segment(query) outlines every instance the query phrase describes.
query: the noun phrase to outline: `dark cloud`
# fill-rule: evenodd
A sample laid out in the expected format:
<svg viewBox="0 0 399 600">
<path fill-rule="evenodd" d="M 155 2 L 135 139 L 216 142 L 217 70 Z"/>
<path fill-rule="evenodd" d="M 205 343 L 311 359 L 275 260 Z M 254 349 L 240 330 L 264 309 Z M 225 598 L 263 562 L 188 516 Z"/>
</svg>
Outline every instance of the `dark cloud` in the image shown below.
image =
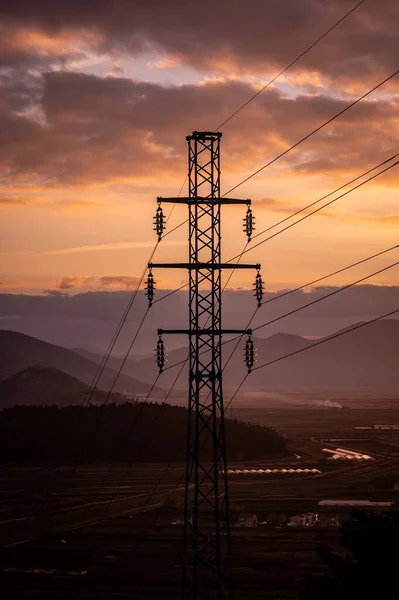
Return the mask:
<svg viewBox="0 0 399 600">
<path fill-rule="evenodd" d="M 8 104 L 0 117 L 0 165 L 12 184 L 12 178 L 38 180 L 42 183 L 67 185 L 158 176 L 168 177 L 183 174 L 185 152 L 184 136 L 193 129 L 209 129 L 209 114 L 215 122 L 220 121 L 253 92 L 253 88 L 247 83 L 226 80 L 210 81 L 201 85 L 165 86 L 123 78 L 108 77 L 104 78 L 78 73 L 59 71 L 44 74 L 41 99 L 37 101 L 37 85 L 30 84 L 33 91 L 30 97 L 28 84 L 20 92 L 21 84 L 15 80 L 15 92 L 8 80 Z M 347 101 L 322 95 L 285 97 L 275 89 L 267 89 L 247 110 L 240 121 L 234 121 L 223 142 L 224 171 L 251 169 L 265 162 L 346 106 Z M 372 101 L 364 101 L 323 130 L 285 160 L 285 169 L 313 174 L 327 171 L 348 173 L 372 166 L 392 152 L 393 139 L 398 127 L 399 102 L 381 99 Z M 32 119 L 30 112 L 35 105 L 43 120 Z M 27 107 L 25 111 L 17 110 L 21 102 Z"/>
<path fill-rule="evenodd" d="M 93 49 L 116 53 L 138 53 L 156 49 L 199 69 L 207 71 L 228 72 L 239 70 L 253 74 L 268 72 L 287 64 L 316 38 L 356 4 L 351 0 L 319 0 L 272 2 L 257 0 L 245 3 L 240 0 L 199 0 L 191 2 L 176 0 L 172 3 L 161 0 L 113 0 L 95 0 L 60 2 L 49 0 L 3 0 L 0 13 L 8 25 L 38 29 L 50 36 L 56 36 L 67 31 L 93 34 Z M 399 39 L 399 6 L 396 0 L 387 0 L 382 3 L 366 2 L 301 61 L 300 65 L 333 77 L 344 76 L 349 79 L 369 77 L 386 70 L 390 71 L 397 67 L 396 61 Z"/>
<path fill-rule="evenodd" d="M 43 291 L 44 295 L 48 296 L 57 297 L 65 297 L 66 295 L 65 293 L 57 289 L 44 289 Z"/>
</svg>

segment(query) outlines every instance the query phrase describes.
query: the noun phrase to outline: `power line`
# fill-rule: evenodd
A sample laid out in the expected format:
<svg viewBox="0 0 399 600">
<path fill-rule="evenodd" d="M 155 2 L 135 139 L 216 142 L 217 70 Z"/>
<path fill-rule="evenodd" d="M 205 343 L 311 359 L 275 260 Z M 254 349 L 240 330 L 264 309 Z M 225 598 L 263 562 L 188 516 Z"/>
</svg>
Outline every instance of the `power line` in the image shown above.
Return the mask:
<svg viewBox="0 0 399 600">
<path fill-rule="evenodd" d="M 188 359 L 187 359 L 179 371 L 164 399 L 158 406 L 154 418 L 146 432 L 141 441 L 141 448 L 147 440 L 160 416 L 161 411 L 167 402 L 178 380 L 182 373 L 186 363 Z M 133 464 L 133 461 L 130 461 L 127 469 L 119 482 L 117 487 L 112 496 L 106 508 L 106 513 L 110 506 L 127 477 Z M 131 435 L 134 428 L 134 423 L 129 429 L 126 436 L 125 442 L 129 439 Z M 153 495 L 153 492 L 149 497 L 145 506 L 144 509 L 147 507 Z"/>
<path fill-rule="evenodd" d="M 399 164 L 399 160 L 396 162 L 370 177 L 364 181 L 358 184 L 349 190 L 340 195 L 326 203 L 320 207 L 314 210 L 275 233 L 263 240 L 254 245 L 250 248 L 246 249 L 239 255 L 230 259 L 229 262 L 261 245 L 262 244 L 272 239 L 310 217 L 323 209 L 356 190 L 364 185 L 388 171 Z"/>
<path fill-rule="evenodd" d="M 256 367 L 252 371 L 257 370 L 276 363 L 286 359 L 290 357 L 323 344 L 327 342 L 342 336 L 346 334 L 359 329 L 363 327 L 388 317 L 399 312 L 399 308 L 372 319 L 358 324 L 354 326 L 322 339 L 304 348 L 302 348 L 270 361 Z"/>
<path fill-rule="evenodd" d="M 276 296 L 263 302 L 261 306 L 285 296 L 310 286 L 335 275 L 346 271 L 359 265 L 399 248 L 399 245 L 395 245 L 377 253 L 355 262 L 340 269 L 293 289 Z M 367 279 L 368 279 L 397 265 L 399 262 L 396 262 L 380 270 L 374 272 L 364 277 L 337 289 L 332 292 L 298 308 L 286 313 L 271 321 L 265 323 L 253 329 L 255 331 L 277 321 L 289 316 L 294 313 L 304 309 L 329 297 L 356 285 Z M 237 340 L 240 341 L 242 337 L 240 334 L 223 342 L 223 346 Z M 167 367 L 163 370 L 166 371 L 180 365 L 185 363 L 185 359 Z M 257 308 L 248 323 L 247 328 L 249 327 L 259 309 Z"/>
<path fill-rule="evenodd" d="M 399 261 L 368 275 L 356 281 L 351 283 L 309 303 L 285 314 L 273 320 L 263 324 L 253 329 L 255 331 L 317 303 L 322 301 L 355 285 L 367 279 L 383 272 L 398 265 Z M 180 445 L 175 452 L 174 455 L 164 471 L 149 498 L 146 505 L 147 506 L 174 460 L 174 456 L 178 453 L 182 446 Z M 239 335 L 223 343 L 226 344 L 233 341 L 238 340 L 223 368 L 223 374 L 237 349 L 240 342 L 243 336 Z M 394 246 L 377 254 L 357 262 L 345 268 L 348 269 L 361 263 L 381 255 L 398 247 Z M 247 373 L 237 389 L 234 393 L 231 399 L 224 409 L 226 411 L 232 402 L 241 387 L 247 378 L 249 374 Z M 167 368 L 173 368 L 181 364 L 183 364 L 178 376 L 173 384 L 172 389 L 181 373 L 188 359 L 186 359 Z M 247 326 L 249 327 L 259 309 L 257 307 Z M 325 338 L 325 341 L 343 334 L 341 333 Z M 271 361 L 263 366 L 270 364 L 276 361 Z M 286 357 L 281 357 L 276 360 L 281 360 Z M 182 483 L 180 479 L 176 485 Z M 385 315 L 378 318 L 383 318 L 389 315 Z M 256 366 L 253 370 L 260 368 Z M 373 320 L 369 322 L 375 322 Z"/>
<path fill-rule="evenodd" d="M 362 0 L 357 4 L 326 31 L 305 50 L 292 61 L 266 84 L 254 94 L 215 129 L 219 130 L 264 91 L 291 67 L 310 51 L 313 48 L 324 38 L 340 24 L 360 6 L 367 0 Z"/>
<path fill-rule="evenodd" d="M 361 323 L 318 341 L 310 345 L 287 354 L 267 362 L 252 369 L 254 371 L 271 365 L 316 347 L 361 328 L 393 315 L 399 312 L 399 309 L 397 309 L 379 316 L 375 318 Z M 248 377 L 250 373 L 247 373 L 235 391 L 225 408 L 226 411 L 238 393 Z"/>
<path fill-rule="evenodd" d="M 270 226 L 264 230 L 252 236 L 252 241 L 256 238 L 273 229 L 299 214 L 338 192 L 348 186 L 369 174 L 384 165 L 390 162 L 399 156 L 399 153 L 394 154 L 394 155 L 375 166 L 369 169 L 365 172 L 342 185 L 325 195 L 300 209 Z"/>
<path fill-rule="evenodd" d="M 394 159 L 399 156 L 399 153 L 397 153 L 373 167 L 318 199 L 296 211 L 290 215 L 279 221 L 253 236 L 252 240 L 275 228 L 281 224 L 294 217 L 313 206 L 355 182 L 384 165 L 390 162 Z M 186 288 L 189 285 L 186 283 L 155 300 L 154 304 L 161 301 L 178 292 Z M 226 261 L 228 263 L 240 258 L 246 253 L 257 246 L 248 247 L 248 243 L 246 243 L 242 252 Z M 264 243 L 288 229 L 299 223 L 305 219 L 299 219 L 287 227 L 259 243 L 257 245 Z M 334 202 L 355 190 L 360 186 L 356 186 L 347 192 L 334 199 Z M 312 212 L 305 217 L 307 218 L 316 213 Z M 375 175 L 376 177 L 385 172 L 385 170 Z M 367 183 L 374 178 L 370 178 L 362 184 Z M 321 210 L 329 204 L 325 204 L 318 210 Z M 233 270 L 229 279 L 230 279 L 235 270 Z M 397 165 L 399 163 L 396 163 L 389 168 Z M 287 293 L 292 293 L 291 291 Z"/>
<path fill-rule="evenodd" d="M 368 261 L 383 255 L 395 249 L 399 249 L 399 244 L 391 247 L 349 265 L 312 281 L 272 297 L 262 302 L 262 306 L 269 303 L 303 289 L 321 281 L 341 273 L 349 269 L 364 263 Z"/>
<path fill-rule="evenodd" d="M 98 487 L 91 503 L 82 517 L 81 524 L 82 525 L 86 517 L 86 516 L 93 506 L 100 492 L 103 488 L 110 473 L 112 469 L 115 459 L 110 461 L 106 474 Z M 136 414 L 128 430 L 128 432 L 124 439 L 125 442 L 131 431 L 134 427 L 141 415 L 145 405 L 146 405 L 150 396 L 158 381 L 160 374 L 158 374 L 149 391 L 144 401 L 141 405 L 139 410 Z M 121 446 L 119 446 L 118 451 L 120 450 Z"/>
<path fill-rule="evenodd" d="M 311 137 L 326 126 L 332 122 L 372 93 L 394 77 L 399 73 L 399 69 L 355 100 L 353 101 L 343 109 L 295 143 L 287 149 L 261 167 L 224 193 L 222 197 L 224 197 L 228 194 L 242 185 L 268 167 L 297 147 L 302 143 Z"/>
<path fill-rule="evenodd" d="M 356 281 L 336 289 L 329 293 L 306 304 L 284 314 L 258 326 L 253 329 L 254 332 L 276 322 L 282 319 L 292 315 L 302 310 L 318 303 L 321 301 L 333 296 L 362 282 L 368 279 L 384 272 L 398 265 L 399 261 L 389 265 L 366 276 L 361 278 Z"/>
<path fill-rule="evenodd" d="M 292 356 L 309 350 L 315 347 L 328 342 L 334 339 L 366 326 L 393 315 L 399 312 L 399 308 L 367 321 L 363 322 L 352 327 L 322 339 L 315 343 L 308 346 L 282 356 L 254 368 L 252 371 L 263 368 L 286 359 Z M 249 373 L 246 374 L 233 394 L 229 401 L 224 408 L 225 413 L 235 398 L 248 377 L 249 377 Z M 180 484 L 183 478 L 183 475 L 174 486 L 174 487 L 167 497 L 166 502 L 171 498 Z M 156 489 L 159 487 L 160 482 L 166 473 L 172 461 L 171 460 L 157 484 Z"/>
</svg>

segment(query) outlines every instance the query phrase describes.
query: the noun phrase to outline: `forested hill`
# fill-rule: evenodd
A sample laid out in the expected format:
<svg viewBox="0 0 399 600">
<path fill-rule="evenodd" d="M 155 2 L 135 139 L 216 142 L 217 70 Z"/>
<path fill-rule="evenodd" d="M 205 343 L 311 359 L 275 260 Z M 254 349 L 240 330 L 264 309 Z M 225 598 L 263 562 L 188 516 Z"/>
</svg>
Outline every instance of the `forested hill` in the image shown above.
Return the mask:
<svg viewBox="0 0 399 600">
<path fill-rule="evenodd" d="M 184 460 L 186 451 L 187 409 L 181 407 L 138 402 L 116 405 L 80 407 L 76 406 L 61 407 L 55 406 L 18 406 L 0 411 L 0 450 L 1 462 L 20 464 L 40 464 L 84 462 L 122 461 L 135 462 L 163 462 Z M 226 420 L 227 455 L 230 460 L 261 460 L 286 454 L 285 440 L 273 430 L 234 420 Z M 205 444 L 203 460 L 211 459 L 212 453 L 210 444 Z"/>
</svg>

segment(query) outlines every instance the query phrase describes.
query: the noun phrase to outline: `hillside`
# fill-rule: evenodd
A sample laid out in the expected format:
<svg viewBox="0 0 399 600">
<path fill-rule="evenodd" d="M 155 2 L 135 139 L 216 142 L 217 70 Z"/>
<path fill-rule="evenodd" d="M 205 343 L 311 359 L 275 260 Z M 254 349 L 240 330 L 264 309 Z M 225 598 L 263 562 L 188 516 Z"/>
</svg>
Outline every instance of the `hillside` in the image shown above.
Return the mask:
<svg viewBox="0 0 399 600">
<path fill-rule="evenodd" d="M 2 358 L 0 362 L 0 380 L 5 379 L 35 365 L 57 369 L 90 386 L 98 370 L 98 364 L 72 351 L 17 332 L 6 330 L 0 330 L 0 354 Z M 114 392 L 125 392 L 135 396 L 147 394 L 151 386 L 137 379 L 122 374 L 118 377 Z M 117 371 L 107 367 L 103 372 L 97 388 L 108 391 L 117 377 Z M 151 394 L 155 396 L 159 395 L 160 390 L 156 387 Z"/>
<path fill-rule="evenodd" d="M 4 380 L 0 381 L 0 395 L 2 408 L 9 407 L 16 405 L 40 405 L 55 404 L 59 406 L 82 402 L 89 388 L 87 385 L 55 368 L 36 365 L 24 370 Z"/>
<path fill-rule="evenodd" d="M 42 407 L 22 406 L 0 411 L 0 455 L 3 461 L 17 463 L 69 463 L 74 461 L 80 448 L 84 448 L 86 453 L 79 460 L 93 462 L 123 461 L 134 462 L 168 462 L 172 457 L 174 461 L 184 461 L 186 451 L 187 409 L 181 407 L 148 403 L 125 403 L 121 405 L 93 406 L 86 408 L 75 406 L 60 408 L 53 406 Z M 233 420 L 226 420 L 226 437 L 229 460 L 260 460 L 286 455 L 285 440 L 273 430 Z M 212 460 L 212 446 L 206 443 L 201 449 L 201 460 Z"/>
<path fill-rule="evenodd" d="M 294 388 L 363 390 L 379 392 L 396 392 L 399 388 L 399 321 L 386 319 L 371 324 L 301 353 L 275 363 L 262 369 L 253 371 L 247 381 L 244 389 L 261 390 L 285 390 Z M 263 364 L 310 346 L 317 341 L 290 334 L 276 334 L 267 338 L 254 338 L 257 354 L 257 364 Z M 224 379 L 225 387 L 233 388 L 239 384 L 246 372 L 242 357 L 245 339 L 243 339 L 225 371 Z M 157 370 L 154 361 L 150 359 L 144 359 L 137 362 L 138 371 L 143 381 L 151 381 L 155 378 Z M 166 387 L 172 384 L 181 366 L 166 371 L 159 380 L 159 385 Z M 169 353 L 167 367 L 186 358 L 188 349 L 182 348 Z M 185 366 L 176 386 L 182 388 L 187 386 L 188 372 Z M 224 364 L 229 357 L 236 342 L 225 344 L 223 351 Z M 327 340 L 329 336 L 320 339 Z"/>
</svg>

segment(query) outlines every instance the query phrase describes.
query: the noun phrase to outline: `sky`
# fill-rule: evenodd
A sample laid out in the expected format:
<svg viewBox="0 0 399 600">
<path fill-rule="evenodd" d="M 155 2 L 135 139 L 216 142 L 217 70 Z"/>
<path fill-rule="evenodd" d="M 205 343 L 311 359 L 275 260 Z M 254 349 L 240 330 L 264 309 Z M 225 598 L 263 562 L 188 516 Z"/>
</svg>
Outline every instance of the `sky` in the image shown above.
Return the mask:
<svg viewBox="0 0 399 600">
<path fill-rule="evenodd" d="M 88 0 L 84 2 L 43 0 L 3 0 L 0 9 L 0 293 L 39 295 L 76 294 L 84 292 L 133 290 L 156 242 L 152 221 L 158 196 L 176 196 L 185 179 L 187 166 L 186 135 L 195 130 L 216 130 L 221 123 L 355 5 L 355 0 L 192 0 L 145 0 Z M 231 188 L 397 70 L 399 50 L 399 3 L 395 0 L 367 0 L 292 67 L 222 127 L 222 193 Z M 258 232 L 267 228 L 399 152 L 399 76 L 395 77 L 319 132 L 233 192 L 234 197 L 251 198 Z M 297 286 L 397 243 L 399 220 L 397 167 L 245 255 L 248 262 L 261 262 L 264 284 L 269 292 Z M 223 208 L 223 258 L 227 260 L 241 251 L 246 241 L 242 228 L 242 207 Z M 187 256 L 187 229 L 183 227 L 163 240 L 153 261 L 185 261 Z M 156 273 L 158 288 L 173 289 L 186 281 L 186 272 L 164 271 Z M 370 283 L 380 286 L 396 286 L 398 275 L 397 266 L 375 277 Z M 238 270 L 228 285 L 234 289 L 248 289 L 254 276 Z M 363 269 L 359 276 L 399 260 L 395 251 Z M 186 218 L 186 207 L 175 207 L 167 225 L 170 230 Z M 354 273 L 346 272 L 330 280 L 331 286 L 352 282 Z"/>
</svg>

